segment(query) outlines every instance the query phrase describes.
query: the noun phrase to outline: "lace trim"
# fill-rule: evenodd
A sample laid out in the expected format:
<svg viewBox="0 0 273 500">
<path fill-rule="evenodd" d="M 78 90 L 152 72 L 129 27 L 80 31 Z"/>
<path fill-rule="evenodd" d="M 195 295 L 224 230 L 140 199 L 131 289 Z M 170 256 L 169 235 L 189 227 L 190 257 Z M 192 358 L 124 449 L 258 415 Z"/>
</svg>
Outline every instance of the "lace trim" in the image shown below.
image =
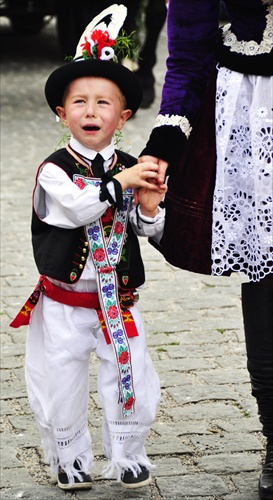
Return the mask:
<svg viewBox="0 0 273 500">
<path fill-rule="evenodd" d="M 179 126 L 184 134 L 185 134 L 187 138 L 189 137 L 192 130 L 192 128 L 188 120 L 185 116 L 175 115 L 171 115 L 167 114 L 165 115 L 159 114 L 156 119 L 155 124 L 153 128 L 162 127 L 160 126 L 168 125 L 175 126 Z"/>
<path fill-rule="evenodd" d="M 223 41 L 224 45 L 230 47 L 231 52 L 236 52 L 245 55 L 249 56 L 253 55 L 257 55 L 271 52 L 273 45 L 273 6 L 267 6 L 268 13 L 266 16 L 266 25 L 265 29 L 263 33 L 263 38 L 260 44 L 253 40 L 247 41 L 238 41 L 236 36 L 231 30 L 231 23 L 226 24 L 223 28 Z"/>
</svg>

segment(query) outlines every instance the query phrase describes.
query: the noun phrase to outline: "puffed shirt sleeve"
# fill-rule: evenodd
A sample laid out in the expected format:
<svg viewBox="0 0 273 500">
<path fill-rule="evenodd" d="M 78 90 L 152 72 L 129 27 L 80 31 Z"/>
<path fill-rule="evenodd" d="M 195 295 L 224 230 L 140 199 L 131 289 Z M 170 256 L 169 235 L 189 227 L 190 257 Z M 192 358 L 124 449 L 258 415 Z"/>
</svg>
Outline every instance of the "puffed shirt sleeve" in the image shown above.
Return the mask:
<svg viewBox="0 0 273 500">
<path fill-rule="evenodd" d="M 167 27 L 169 55 L 167 59 L 167 70 L 163 87 L 160 109 L 153 129 L 146 147 L 141 154 L 148 154 L 162 159 L 168 162 L 173 162 L 178 160 L 185 144 L 191 133 L 202 99 L 206 85 L 212 72 L 217 44 L 219 20 L 219 0 L 169 0 Z"/>
<path fill-rule="evenodd" d="M 46 163 L 40 170 L 38 175 L 36 187 L 34 191 L 33 200 L 34 208 L 39 218 L 44 222 L 50 225 L 67 229 L 71 229 L 83 226 L 101 217 L 105 211 L 110 205 L 108 201 L 102 202 L 99 199 L 100 186 L 94 186 L 90 184 L 86 185 L 84 189 L 79 189 L 62 169 L 53 163 Z"/>
</svg>

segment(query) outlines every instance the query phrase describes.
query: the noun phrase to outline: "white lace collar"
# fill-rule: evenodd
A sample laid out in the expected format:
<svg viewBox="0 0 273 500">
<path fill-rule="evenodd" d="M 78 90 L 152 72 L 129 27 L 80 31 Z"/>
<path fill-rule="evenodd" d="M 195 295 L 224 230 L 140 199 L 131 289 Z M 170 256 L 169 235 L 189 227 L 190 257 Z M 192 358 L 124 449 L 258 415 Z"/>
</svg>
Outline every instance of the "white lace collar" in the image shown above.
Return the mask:
<svg viewBox="0 0 273 500">
<path fill-rule="evenodd" d="M 268 13 L 266 16 L 266 25 L 265 29 L 263 33 L 263 40 L 259 43 L 253 40 L 247 41 L 238 41 L 236 36 L 231 30 L 231 23 L 226 24 L 223 28 L 223 41 L 224 45 L 230 47 L 230 51 L 238 53 L 249 56 L 253 55 L 257 55 L 271 52 L 273 47 L 273 5 L 268 5 L 267 9 Z"/>
</svg>

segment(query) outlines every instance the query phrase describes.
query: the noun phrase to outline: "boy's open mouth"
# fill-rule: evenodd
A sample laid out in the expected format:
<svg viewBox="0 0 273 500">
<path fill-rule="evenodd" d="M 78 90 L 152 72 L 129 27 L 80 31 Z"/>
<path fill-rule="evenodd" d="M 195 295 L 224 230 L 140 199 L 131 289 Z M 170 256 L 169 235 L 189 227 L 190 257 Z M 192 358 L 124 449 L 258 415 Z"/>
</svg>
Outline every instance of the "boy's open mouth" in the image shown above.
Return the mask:
<svg viewBox="0 0 273 500">
<path fill-rule="evenodd" d="M 98 126 L 85 126 L 82 128 L 86 131 L 96 131 L 100 129 Z"/>
</svg>

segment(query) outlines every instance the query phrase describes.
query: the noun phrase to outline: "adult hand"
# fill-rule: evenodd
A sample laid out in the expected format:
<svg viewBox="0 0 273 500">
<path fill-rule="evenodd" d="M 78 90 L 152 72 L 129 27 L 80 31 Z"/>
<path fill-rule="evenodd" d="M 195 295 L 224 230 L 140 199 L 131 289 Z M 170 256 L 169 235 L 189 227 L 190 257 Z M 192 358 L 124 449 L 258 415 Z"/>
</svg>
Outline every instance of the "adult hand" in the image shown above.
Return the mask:
<svg viewBox="0 0 273 500">
<path fill-rule="evenodd" d="M 152 181 L 157 183 L 160 188 L 164 183 L 166 175 L 166 171 L 168 167 L 168 163 L 165 161 L 155 157 L 153 156 L 145 155 L 143 156 L 138 158 L 138 163 L 151 162 L 152 162 L 158 165 L 157 177 L 156 178 L 156 179 Z"/>
</svg>

